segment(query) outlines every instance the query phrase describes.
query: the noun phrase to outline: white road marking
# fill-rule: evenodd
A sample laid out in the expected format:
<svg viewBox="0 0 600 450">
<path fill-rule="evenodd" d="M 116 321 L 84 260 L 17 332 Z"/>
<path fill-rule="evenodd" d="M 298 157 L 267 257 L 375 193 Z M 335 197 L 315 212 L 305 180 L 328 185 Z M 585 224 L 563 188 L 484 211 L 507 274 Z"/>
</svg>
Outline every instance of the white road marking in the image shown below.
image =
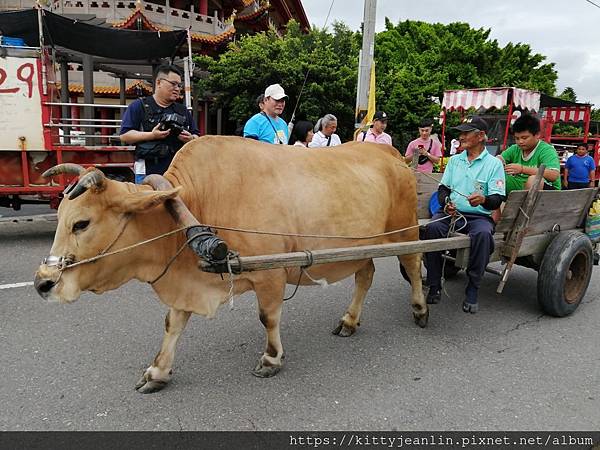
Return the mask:
<svg viewBox="0 0 600 450">
<path fill-rule="evenodd" d="M 35 283 L 31 282 L 19 282 L 21 283 L 16 283 L 0 285 L 0 290 L 5 289 L 15 288 L 29 286 L 31 286 Z"/>
</svg>

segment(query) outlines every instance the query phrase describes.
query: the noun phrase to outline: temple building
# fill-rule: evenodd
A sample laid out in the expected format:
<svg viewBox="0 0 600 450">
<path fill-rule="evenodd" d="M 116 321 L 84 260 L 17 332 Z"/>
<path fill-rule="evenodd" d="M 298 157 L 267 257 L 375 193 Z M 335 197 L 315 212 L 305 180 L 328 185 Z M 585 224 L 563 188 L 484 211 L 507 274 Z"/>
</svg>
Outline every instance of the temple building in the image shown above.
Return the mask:
<svg viewBox="0 0 600 450">
<path fill-rule="evenodd" d="M 130 30 L 163 32 L 189 30 L 193 54 L 216 55 L 225 50 L 228 43 L 240 35 L 272 29 L 283 32 L 288 21 L 294 19 L 307 31 L 310 25 L 300 0 L 3 0 L 0 4 L 0 11 L 23 10 L 31 9 L 38 3 L 53 13 L 79 22 L 115 30 Z M 93 58 L 93 97 L 97 102 L 125 104 L 142 95 L 149 95 L 152 91 L 150 74 L 152 66 L 142 69 L 132 70 L 126 66 L 125 61 L 109 61 Z M 83 58 L 75 58 L 63 63 L 58 79 L 68 79 L 69 103 L 90 103 L 90 92 L 85 99 L 84 82 L 85 74 Z M 209 116 L 210 99 L 196 93 L 193 112 L 202 133 L 220 134 L 222 119 L 220 110 Z M 77 108 L 72 108 L 71 115 L 78 116 Z M 111 113 L 109 118 L 116 117 Z"/>
</svg>

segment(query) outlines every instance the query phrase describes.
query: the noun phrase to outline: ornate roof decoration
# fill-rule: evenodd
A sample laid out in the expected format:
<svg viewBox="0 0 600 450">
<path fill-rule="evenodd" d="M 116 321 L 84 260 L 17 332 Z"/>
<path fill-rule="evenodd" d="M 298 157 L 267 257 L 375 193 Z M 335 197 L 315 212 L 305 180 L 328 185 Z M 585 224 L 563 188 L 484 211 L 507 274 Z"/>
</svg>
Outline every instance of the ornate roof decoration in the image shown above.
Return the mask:
<svg viewBox="0 0 600 450">
<path fill-rule="evenodd" d="M 111 25 L 115 28 L 128 29 L 134 28 L 139 17 L 142 21 L 144 29 L 152 31 L 173 31 L 171 27 L 160 26 L 154 23 L 147 18 L 139 7 L 139 3 L 138 3 L 135 10 L 124 21 Z M 216 35 L 191 32 L 191 38 L 192 42 L 199 42 L 213 45 L 217 45 L 228 41 L 235 35 L 236 30 L 232 23 L 229 28 L 220 34 Z M 236 18 L 233 15 L 231 22 Z"/>
<path fill-rule="evenodd" d="M 268 2 L 269 1 L 262 3 L 260 7 L 256 10 L 253 12 L 243 15 L 238 15 L 236 18 L 237 21 L 246 22 L 254 20 L 261 17 L 264 14 L 268 11 L 270 7 L 270 3 Z"/>
<path fill-rule="evenodd" d="M 145 95 L 152 95 L 152 88 L 149 83 L 140 80 L 127 84 L 126 91 L 126 95 L 135 95 L 138 88 L 141 88 Z M 108 86 L 94 85 L 94 94 L 101 96 L 118 96 L 120 93 L 120 86 Z M 69 94 L 83 94 L 84 90 L 82 84 L 76 83 L 69 83 Z M 60 83 L 57 83 L 58 89 L 60 89 Z"/>
<path fill-rule="evenodd" d="M 203 34 L 195 33 L 191 33 L 191 38 L 193 42 L 198 42 L 210 44 L 214 45 L 223 43 L 229 40 L 234 36 L 235 36 L 236 30 L 234 26 L 232 26 L 224 32 L 217 35 Z"/>
<path fill-rule="evenodd" d="M 136 8 L 124 21 L 112 24 L 112 28 L 129 29 L 134 28 L 139 17 L 142 20 L 143 28 L 147 30 L 154 31 L 171 31 L 170 29 L 156 25 L 145 16 L 141 10 L 139 2 L 136 4 Z"/>
</svg>

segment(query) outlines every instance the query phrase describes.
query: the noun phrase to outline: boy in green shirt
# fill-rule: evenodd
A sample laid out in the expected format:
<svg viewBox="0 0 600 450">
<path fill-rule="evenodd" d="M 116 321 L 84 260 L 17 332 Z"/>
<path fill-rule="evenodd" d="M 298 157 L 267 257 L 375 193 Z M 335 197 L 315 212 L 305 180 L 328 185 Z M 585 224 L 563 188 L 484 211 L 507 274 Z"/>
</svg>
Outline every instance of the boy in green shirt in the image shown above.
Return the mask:
<svg viewBox="0 0 600 450">
<path fill-rule="evenodd" d="M 541 164 L 545 165 L 543 185 L 544 190 L 561 190 L 560 165 L 558 155 L 553 146 L 540 139 L 540 121 L 535 117 L 524 113 L 514 123 L 512 127 L 516 143 L 506 149 L 498 158 L 503 162 L 506 175 L 506 194 L 514 190 L 526 190 L 531 188 L 538 168 Z"/>
</svg>

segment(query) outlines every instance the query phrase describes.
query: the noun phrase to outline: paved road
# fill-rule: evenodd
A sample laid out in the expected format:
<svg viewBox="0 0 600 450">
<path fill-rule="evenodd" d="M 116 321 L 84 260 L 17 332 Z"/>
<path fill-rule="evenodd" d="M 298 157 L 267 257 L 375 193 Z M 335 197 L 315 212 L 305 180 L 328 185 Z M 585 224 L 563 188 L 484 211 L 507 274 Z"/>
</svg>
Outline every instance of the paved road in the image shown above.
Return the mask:
<svg viewBox="0 0 600 450">
<path fill-rule="evenodd" d="M 225 306 L 213 321 L 194 316 L 180 342 L 173 381 L 163 392 L 141 396 L 132 388 L 144 368 L 148 366 L 160 346 L 165 310 L 148 287 L 135 281 L 102 296 L 86 294 L 73 305 L 46 304 L 30 286 L 0 290 L 0 338 L 2 345 L 0 368 L 0 430 L 389 430 L 600 429 L 600 353 L 597 346 L 600 339 L 600 279 L 597 267 L 583 303 L 572 317 L 558 319 L 542 315 L 536 304 L 536 273 L 528 269 L 516 268 L 502 296 L 495 295 L 496 276 L 487 275 L 481 298 L 481 312 L 471 316 L 459 311 L 464 274 L 447 283 L 452 297 L 433 307 L 429 327 L 423 330 L 413 324 L 408 302 L 408 285 L 398 277 L 395 259 L 378 260 L 374 284 L 367 298 L 360 330 L 351 338 L 340 338 L 330 333 L 349 302 L 352 284 L 350 280 L 325 288 L 304 288 L 284 306 L 282 336 L 286 354 L 286 368 L 274 379 L 258 379 L 249 374 L 265 342 L 252 294 L 235 300 L 233 312 Z M 54 223 L 37 223 L 0 225 L 0 285 L 31 280 L 37 264 L 50 249 Z"/>
<path fill-rule="evenodd" d="M 21 210 L 16 211 L 10 208 L 0 207 L 0 220 L 12 217 L 20 217 L 33 215 L 50 214 L 56 213 L 56 210 L 54 210 L 45 204 L 26 204 L 21 206 Z"/>
</svg>

